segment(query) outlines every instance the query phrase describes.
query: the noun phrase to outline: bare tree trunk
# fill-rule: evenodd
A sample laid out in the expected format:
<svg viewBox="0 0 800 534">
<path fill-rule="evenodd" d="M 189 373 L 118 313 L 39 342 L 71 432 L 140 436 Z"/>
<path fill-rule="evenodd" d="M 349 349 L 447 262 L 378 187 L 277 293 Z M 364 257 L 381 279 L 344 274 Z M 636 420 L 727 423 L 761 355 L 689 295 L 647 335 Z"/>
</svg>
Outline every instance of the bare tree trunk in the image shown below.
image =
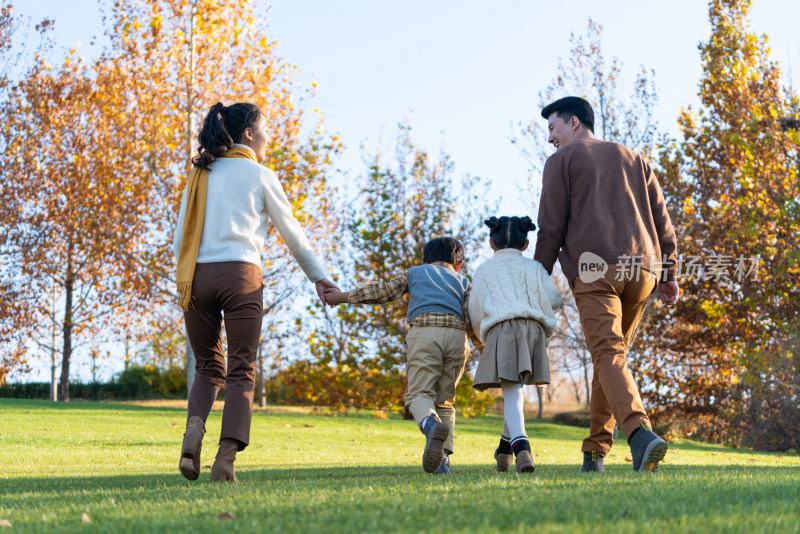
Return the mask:
<svg viewBox="0 0 800 534">
<path fill-rule="evenodd" d="M 56 361 L 55 338 L 55 334 L 52 339 L 53 343 L 51 346 L 51 366 L 50 389 L 50 400 L 55 402 L 58 398 L 58 383 L 56 377 L 56 373 L 57 365 Z"/>
<path fill-rule="evenodd" d="M 264 379 L 262 348 L 261 344 L 259 344 L 257 354 L 256 384 L 255 385 L 255 396 L 254 401 L 258 403 L 258 406 L 262 407 L 266 406 Z"/>
<path fill-rule="evenodd" d="M 197 6 L 198 0 L 193 0 L 191 7 L 189 19 L 189 83 L 187 89 L 186 117 L 187 125 L 187 137 L 186 141 L 188 161 L 191 162 L 192 154 L 192 144 L 194 136 L 194 129 L 192 117 L 194 103 L 195 69 L 195 47 L 194 22 L 197 12 Z M 191 390 L 195 377 L 195 372 L 196 362 L 193 350 L 187 334 L 185 341 L 186 345 L 187 396 Z"/>
<path fill-rule="evenodd" d="M 186 363 L 187 385 L 187 398 L 190 391 L 195 378 L 196 368 L 196 361 L 192 346 L 189 340 L 188 331 L 185 337 L 186 353 Z"/>
<path fill-rule="evenodd" d="M 52 320 L 50 353 L 51 360 L 50 393 L 50 400 L 54 402 L 58 400 L 58 383 L 56 378 L 57 362 L 57 353 L 56 349 L 57 331 L 55 319 L 55 304 L 56 298 L 54 289 L 52 296 L 51 318 Z"/>
<path fill-rule="evenodd" d="M 585 390 L 586 396 L 586 406 L 589 407 L 590 405 L 590 398 L 591 394 L 589 377 L 588 370 L 588 360 L 586 356 L 586 350 L 583 351 L 582 363 L 584 379 Z"/>
<path fill-rule="evenodd" d="M 65 285 L 65 313 L 63 327 L 63 343 L 60 385 L 61 400 L 65 401 L 69 401 L 69 372 L 72 346 L 71 341 L 71 336 L 73 325 L 73 281 L 70 273 L 68 274 L 67 281 Z"/>
<path fill-rule="evenodd" d="M 543 389 L 545 388 L 537 386 L 536 389 L 537 389 L 538 403 L 539 404 L 538 411 L 537 419 L 542 419 L 543 417 Z"/>
</svg>

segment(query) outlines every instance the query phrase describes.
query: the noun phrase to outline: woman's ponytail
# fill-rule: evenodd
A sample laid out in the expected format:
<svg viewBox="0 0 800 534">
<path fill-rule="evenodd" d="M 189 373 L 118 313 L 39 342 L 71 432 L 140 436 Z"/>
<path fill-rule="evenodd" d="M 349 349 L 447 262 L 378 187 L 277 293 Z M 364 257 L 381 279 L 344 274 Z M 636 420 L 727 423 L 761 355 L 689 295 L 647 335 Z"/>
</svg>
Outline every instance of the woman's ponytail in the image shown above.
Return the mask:
<svg viewBox="0 0 800 534">
<path fill-rule="evenodd" d="M 255 129 L 260 113 L 259 108 L 253 104 L 245 103 L 238 103 L 227 107 L 220 102 L 216 102 L 210 109 L 204 120 L 197 138 L 199 145 L 197 150 L 198 154 L 191 160 L 194 165 L 202 169 L 209 170 L 211 164 L 223 153 L 233 147 L 234 143 L 240 142 L 245 129 L 249 127 Z"/>
</svg>

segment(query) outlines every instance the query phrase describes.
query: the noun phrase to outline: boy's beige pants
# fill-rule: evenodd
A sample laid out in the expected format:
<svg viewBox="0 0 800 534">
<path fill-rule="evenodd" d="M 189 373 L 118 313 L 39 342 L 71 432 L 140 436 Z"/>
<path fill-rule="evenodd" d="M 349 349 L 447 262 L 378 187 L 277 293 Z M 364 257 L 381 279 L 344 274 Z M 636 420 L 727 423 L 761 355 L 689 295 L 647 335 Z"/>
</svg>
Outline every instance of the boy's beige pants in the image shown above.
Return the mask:
<svg viewBox="0 0 800 534">
<path fill-rule="evenodd" d="M 449 426 L 450 435 L 443 448 L 452 454 L 455 419 L 455 410 L 453 406 L 456 394 L 456 387 L 463 373 L 470 351 L 465 331 L 454 328 L 442 327 L 412 327 L 405 339 L 407 354 L 407 373 L 408 391 L 404 398 L 406 404 L 418 425 L 431 414 L 437 414 L 441 421 Z"/>
<path fill-rule="evenodd" d="M 605 457 L 613 443 L 612 434 L 616 421 L 627 438 L 642 424 L 650 428 L 650 422 L 642 403 L 638 388 L 627 365 L 628 349 L 645 309 L 655 292 L 656 277 L 642 268 L 638 276 L 630 280 L 617 280 L 619 273 L 628 274 L 621 267 L 612 264 L 603 278 L 587 284 L 578 279 L 574 280 L 573 293 L 579 312 L 585 340 L 591 354 L 594 369 L 590 405 L 590 436 L 583 441 L 582 452 L 596 451 Z"/>
</svg>

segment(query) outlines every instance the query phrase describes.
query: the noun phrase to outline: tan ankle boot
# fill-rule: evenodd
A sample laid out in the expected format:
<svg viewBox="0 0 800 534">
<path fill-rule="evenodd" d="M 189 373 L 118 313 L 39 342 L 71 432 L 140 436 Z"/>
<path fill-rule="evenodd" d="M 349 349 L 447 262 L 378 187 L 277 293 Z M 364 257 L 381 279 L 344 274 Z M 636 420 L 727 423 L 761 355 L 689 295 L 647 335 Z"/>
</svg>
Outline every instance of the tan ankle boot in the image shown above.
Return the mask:
<svg viewBox="0 0 800 534">
<path fill-rule="evenodd" d="M 187 422 L 182 448 L 179 468 L 182 475 L 189 480 L 195 480 L 199 477 L 201 465 L 200 454 L 201 456 L 202 441 L 205 431 L 204 423 L 201 417 L 197 416 L 192 416 Z"/>
<path fill-rule="evenodd" d="M 496 470 L 499 472 L 508 472 L 514 460 L 513 454 L 508 454 L 500 453 L 498 448 L 496 449 L 494 455 L 496 462 Z"/>
<path fill-rule="evenodd" d="M 535 467 L 533 461 L 531 453 L 526 450 L 522 450 L 516 457 L 516 471 L 519 473 L 529 473 L 534 472 Z"/>
<path fill-rule="evenodd" d="M 218 452 L 214 463 L 211 469 L 211 482 L 223 482 L 228 481 L 237 482 L 234 470 L 234 463 L 238 447 L 236 444 L 226 443 L 222 442 L 219 446 Z"/>
</svg>

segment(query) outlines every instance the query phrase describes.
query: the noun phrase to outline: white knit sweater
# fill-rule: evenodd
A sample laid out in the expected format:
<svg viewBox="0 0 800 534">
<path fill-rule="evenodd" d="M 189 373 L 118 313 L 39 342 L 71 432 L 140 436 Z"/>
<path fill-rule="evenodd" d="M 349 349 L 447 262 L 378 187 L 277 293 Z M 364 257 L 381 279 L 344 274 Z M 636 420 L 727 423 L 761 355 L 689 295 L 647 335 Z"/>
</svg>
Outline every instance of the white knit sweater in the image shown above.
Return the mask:
<svg viewBox="0 0 800 534">
<path fill-rule="evenodd" d="M 479 266 L 474 272 L 469 303 L 470 318 L 476 334 L 484 341 L 490 328 L 503 321 L 518 318 L 531 318 L 541 323 L 549 337 L 555 329 L 556 319 L 554 312 L 561 306 L 562 299 L 551 278 L 539 262 L 524 257 L 519 249 L 509 248 L 496 251 L 493 257 Z"/>
<path fill-rule="evenodd" d="M 261 265 L 261 259 L 270 219 L 309 280 L 316 282 L 327 277 L 326 272 L 316 257 L 301 226 L 294 217 L 292 208 L 274 171 L 249 159 L 239 158 L 219 158 L 212 163 L 208 178 L 208 190 L 204 222 L 197 263 L 240 261 Z M 177 258 L 182 238 L 186 207 L 186 190 L 184 190 L 173 244 Z"/>
</svg>

